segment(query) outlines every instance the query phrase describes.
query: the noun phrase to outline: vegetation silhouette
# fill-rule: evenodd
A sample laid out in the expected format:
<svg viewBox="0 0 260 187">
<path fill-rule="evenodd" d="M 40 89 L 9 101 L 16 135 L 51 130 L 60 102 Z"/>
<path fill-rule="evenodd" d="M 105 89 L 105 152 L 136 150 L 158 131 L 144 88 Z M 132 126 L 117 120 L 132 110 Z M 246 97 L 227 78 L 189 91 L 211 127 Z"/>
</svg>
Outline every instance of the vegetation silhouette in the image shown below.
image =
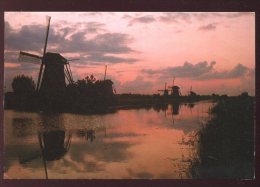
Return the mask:
<svg viewBox="0 0 260 187">
<path fill-rule="evenodd" d="M 43 92 L 35 90 L 35 84 L 32 78 L 23 75 L 19 75 L 14 78 L 12 84 L 14 92 L 7 92 L 5 95 L 5 109 L 30 110 L 35 110 L 49 112 L 86 112 L 90 113 L 95 112 L 102 112 L 106 111 L 108 106 L 115 103 L 115 96 L 113 86 L 113 82 L 110 80 L 98 80 L 92 75 L 88 76 L 85 78 L 72 83 L 68 84 L 63 92 L 55 94 L 45 94 L 49 91 Z"/>
<path fill-rule="evenodd" d="M 91 76 L 87 76 L 86 78 L 79 80 L 75 83 L 67 85 L 65 93 L 66 95 L 66 108 L 68 111 L 79 112 L 89 112 L 87 113 L 96 112 L 104 112 L 107 110 L 108 106 L 114 103 L 115 101 L 115 96 L 113 88 L 113 82 L 110 80 L 96 80 L 96 79 L 92 74 Z"/>
<path fill-rule="evenodd" d="M 33 93 L 35 89 L 35 84 L 32 78 L 33 77 L 28 77 L 24 75 L 19 75 L 17 76 L 13 79 L 12 86 L 14 93 L 18 95 L 28 95 L 33 94 Z"/>
<path fill-rule="evenodd" d="M 193 161 L 190 167 L 192 178 L 212 178 L 223 179 L 227 178 L 232 179 L 252 179 L 254 176 L 254 98 L 249 96 L 248 93 L 244 92 L 238 97 L 220 99 L 215 107 L 210 111 L 214 116 L 199 132 L 197 135 L 198 141 L 198 158 Z"/>
<path fill-rule="evenodd" d="M 45 92 L 35 90 L 35 84 L 31 77 L 27 77 L 23 75 L 19 75 L 14 78 L 13 83 L 14 87 L 14 92 L 9 92 L 5 93 L 5 109 L 11 109 L 31 111 L 43 111 L 47 113 L 60 112 L 82 113 L 86 114 L 99 113 L 109 113 L 114 112 L 119 109 L 142 108 L 157 108 L 161 105 L 176 103 L 189 103 L 193 103 L 202 100 L 213 100 L 217 101 L 229 97 L 226 95 L 218 95 L 214 93 L 211 95 L 200 95 L 193 92 L 187 95 L 181 95 L 179 90 L 174 92 L 178 94 L 164 95 L 156 94 L 150 95 L 126 93 L 122 94 L 116 94 L 112 81 L 108 79 L 98 80 L 92 75 L 86 77 L 75 82 L 71 82 L 65 86 L 64 91 L 53 94 L 46 94 L 50 92 L 45 87 Z M 173 86 L 171 88 L 173 89 L 177 86 Z"/>
<path fill-rule="evenodd" d="M 35 88 L 35 84 L 32 78 L 24 75 L 19 75 L 13 78 L 12 84 L 13 92 L 7 92 L 5 95 L 5 106 L 7 109 L 10 108 L 14 108 L 20 110 L 27 110 L 34 109 L 36 104 L 35 96 L 36 96 Z"/>
</svg>

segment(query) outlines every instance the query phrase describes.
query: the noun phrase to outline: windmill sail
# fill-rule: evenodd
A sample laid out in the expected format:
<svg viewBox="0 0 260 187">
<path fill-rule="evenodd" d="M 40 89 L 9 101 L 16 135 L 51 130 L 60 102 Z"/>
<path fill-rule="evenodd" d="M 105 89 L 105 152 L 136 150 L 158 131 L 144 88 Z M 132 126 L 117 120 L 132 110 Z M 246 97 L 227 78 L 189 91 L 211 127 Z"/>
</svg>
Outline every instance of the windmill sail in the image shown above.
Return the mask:
<svg viewBox="0 0 260 187">
<path fill-rule="evenodd" d="M 42 59 L 40 56 L 24 52 L 21 51 L 19 55 L 18 61 L 19 60 L 21 62 L 27 62 L 36 63 L 40 64 L 41 63 L 41 59 Z"/>
<path fill-rule="evenodd" d="M 43 55 L 45 55 L 47 47 L 48 36 L 49 32 L 50 24 L 51 17 L 47 16 L 46 18 L 47 30 L 45 40 L 44 50 L 43 51 Z"/>
<path fill-rule="evenodd" d="M 48 37 L 49 32 L 50 24 L 51 17 L 47 16 L 46 18 L 47 28 L 46 34 L 44 47 L 43 52 L 43 57 L 45 56 L 47 47 Z M 42 77 L 43 63 L 41 63 L 40 70 L 38 77 L 36 90 L 39 91 L 39 89 Z"/>
</svg>

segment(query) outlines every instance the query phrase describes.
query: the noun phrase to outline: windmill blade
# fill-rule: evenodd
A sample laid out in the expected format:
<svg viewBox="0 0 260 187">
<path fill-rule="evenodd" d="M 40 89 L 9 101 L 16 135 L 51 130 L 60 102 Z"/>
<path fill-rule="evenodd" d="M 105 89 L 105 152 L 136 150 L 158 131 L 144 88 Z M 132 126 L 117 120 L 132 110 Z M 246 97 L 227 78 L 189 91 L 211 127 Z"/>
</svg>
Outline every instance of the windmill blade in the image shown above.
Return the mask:
<svg viewBox="0 0 260 187">
<path fill-rule="evenodd" d="M 71 68 L 70 69 L 70 64 L 68 62 L 68 67 L 69 71 L 72 81 L 73 82 L 74 82 L 73 79 Z"/>
<path fill-rule="evenodd" d="M 65 68 L 64 69 L 65 75 L 68 81 L 68 82 L 72 84 L 73 82 L 73 80 L 69 71 L 67 64 L 65 64 Z"/>
<path fill-rule="evenodd" d="M 37 55 L 21 51 L 20 51 L 18 60 L 21 62 L 25 62 L 38 63 L 38 64 L 41 63 L 42 57 L 41 57 Z"/>
<path fill-rule="evenodd" d="M 47 47 L 48 36 L 49 32 L 50 24 L 51 17 L 47 16 L 46 19 L 47 24 L 47 28 L 45 40 L 45 43 L 43 53 L 43 57 L 45 55 Z"/>
<path fill-rule="evenodd" d="M 43 51 L 43 58 L 46 52 L 47 46 L 47 45 L 49 30 L 50 25 L 50 21 L 51 17 L 47 16 L 46 19 L 47 24 L 47 28 L 45 40 L 45 43 Z M 43 61 L 41 64 L 40 71 L 38 77 L 36 90 L 39 91 L 40 87 L 40 84 L 42 75 L 43 65 Z"/>
<path fill-rule="evenodd" d="M 41 63 L 40 70 L 38 77 L 37 84 L 36 91 L 39 91 L 40 87 L 40 85 L 42 74 L 43 67 L 43 63 Z"/>
<path fill-rule="evenodd" d="M 41 151 L 42 159 L 42 161 L 44 166 L 45 176 L 47 180 L 48 178 L 48 173 L 46 159 L 45 161 L 43 150 L 43 143 L 41 138 L 41 134 L 39 132 L 38 134 L 38 138 Z"/>
<path fill-rule="evenodd" d="M 64 69 L 64 73 L 65 77 L 69 83 L 70 85 L 72 83 L 67 71 L 65 70 L 67 69 Z"/>
</svg>

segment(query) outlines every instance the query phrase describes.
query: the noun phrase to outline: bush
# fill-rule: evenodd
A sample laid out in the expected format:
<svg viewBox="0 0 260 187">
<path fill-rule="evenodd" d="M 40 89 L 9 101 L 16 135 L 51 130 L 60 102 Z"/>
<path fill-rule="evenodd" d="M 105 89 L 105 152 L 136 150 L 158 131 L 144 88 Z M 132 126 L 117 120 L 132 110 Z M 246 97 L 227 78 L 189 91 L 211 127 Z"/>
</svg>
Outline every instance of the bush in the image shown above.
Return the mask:
<svg viewBox="0 0 260 187">
<path fill-rule="evenodd" d="M 32 78 L 33 77 L 28 77 L 23 75 L 19 75 L 17 76 L 13 79 L 12 86 L 13 90 L 16 95 L 32 95 L 30 94 L 34 93 L 35 89 L 35 84 Z"/>
</svg>

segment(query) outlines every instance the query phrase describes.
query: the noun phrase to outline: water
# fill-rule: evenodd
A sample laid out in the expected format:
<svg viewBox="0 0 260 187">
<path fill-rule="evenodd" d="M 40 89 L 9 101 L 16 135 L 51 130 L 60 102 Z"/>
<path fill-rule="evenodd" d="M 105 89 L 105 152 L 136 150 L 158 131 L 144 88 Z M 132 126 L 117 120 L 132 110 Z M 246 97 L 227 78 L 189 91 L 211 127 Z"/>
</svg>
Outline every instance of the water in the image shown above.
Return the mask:
<svg viewBox="0 0 260 187">
<path fill-rule="evenodd" d="M 115 113 L 96 115 L 88 115 L 72 114 L 66 113 L 53 115 L 5 110 L 4 117 L 4 129 L 5 159 L 4 178 L 15 179 L 42 179 L 46 178 L 53 179 L 155 179 L 164 179 L 169 178 L 173 179 L 186 178 L 190 178 L 189 171 L 190 162 L 196 155 L 196 147 L 191 141 L 194 135 L 209 118 L 208 109 L 214 105 L 210 102 L 199 102 L 194 105 L 183 104 L 159 106 L 153 108 L 120 110 Z"/>
</svg>

